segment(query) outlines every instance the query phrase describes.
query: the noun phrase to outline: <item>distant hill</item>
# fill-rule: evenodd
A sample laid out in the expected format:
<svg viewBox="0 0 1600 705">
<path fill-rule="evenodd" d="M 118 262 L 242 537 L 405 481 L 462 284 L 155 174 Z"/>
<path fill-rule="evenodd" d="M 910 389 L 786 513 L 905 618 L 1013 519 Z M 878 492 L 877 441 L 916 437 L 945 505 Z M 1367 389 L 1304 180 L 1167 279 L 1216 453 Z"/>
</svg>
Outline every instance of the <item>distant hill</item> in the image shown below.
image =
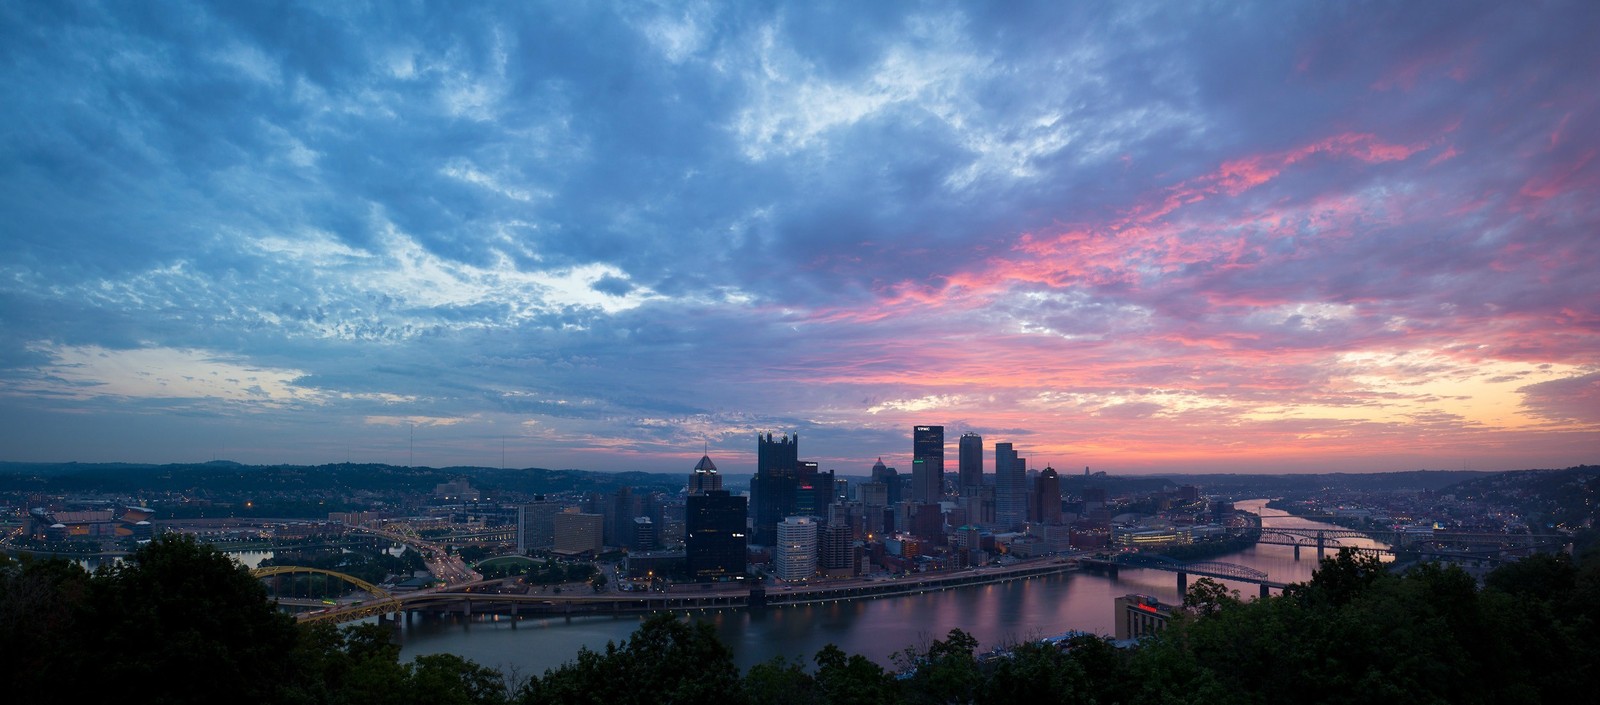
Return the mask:
<svg viewBox="0 0 1600 705">
<path fill-rule="evenodd" d="M 1600 465 L 1585 465 L 1556 470 L 1530 470 L 1506 472 L 1463 481 L 1442 489 L 1441 493 L 1455 495 L 1458 499 L 1514 507 L 1533 524 L 1549 529 L 1590 529 L 1600 517 Z"/>
<path fill-rule="evenodd" d="M 229 461 L 186 464 L 78 463 L 0 463 L 0 490 L 19 491 L 91 492 L 184 491 L 194 489 L 218 491 L 289 491 L 394 490 L 429 491 L 437 484 L 465 477 L 481 490 L 550 493 L 569 491 L 604 491 L 624 486 L 675 491 L 686 483 L 687 475 L 636 472 L 608 473 L 569 469 L 555 470 L 540 468 L 507 469 L 476 467 L 404 467 L 381 464 L 273 465 L 245 465 Z"/>
</svg>

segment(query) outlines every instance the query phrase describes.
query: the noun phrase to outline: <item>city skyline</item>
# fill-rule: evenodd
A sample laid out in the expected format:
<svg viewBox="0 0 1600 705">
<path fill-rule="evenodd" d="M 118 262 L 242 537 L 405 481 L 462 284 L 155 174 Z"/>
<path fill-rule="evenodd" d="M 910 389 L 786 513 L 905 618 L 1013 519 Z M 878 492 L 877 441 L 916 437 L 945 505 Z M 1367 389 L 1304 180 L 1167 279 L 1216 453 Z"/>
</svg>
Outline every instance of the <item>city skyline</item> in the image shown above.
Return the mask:
<svg viewBox="0 0 1600 705">
<path fill-rule="evenodd" d="M 1562 467 L 1595 462 L 1600 427 L 1600 104 L 1595 3 L 1191 6 L 1163 3 L 605 6 L 250 6 L 233 3 L 79 4 L 24 2 L 0 6 L 0 223 L 0 461 L 325 463 L 354 462 L 687 472 L 704 453 L 731 475 L 755 471 L 752 432 L 806 435 L 805 459 L 857 476 L 876 458 L 912 474 L 911 428 L 927 424 L 1016 444 L 1032 466 L 1119 472 L 1334 472 Z"/>
</svg>

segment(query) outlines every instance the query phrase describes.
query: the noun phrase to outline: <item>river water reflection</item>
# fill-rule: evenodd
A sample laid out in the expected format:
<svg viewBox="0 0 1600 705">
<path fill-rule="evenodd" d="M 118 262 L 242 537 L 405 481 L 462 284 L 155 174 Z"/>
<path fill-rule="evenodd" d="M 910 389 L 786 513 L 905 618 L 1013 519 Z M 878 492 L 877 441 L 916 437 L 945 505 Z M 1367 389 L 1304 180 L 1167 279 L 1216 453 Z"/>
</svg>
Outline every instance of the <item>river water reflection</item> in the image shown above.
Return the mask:
<svg viewBox="0 0 1600 705">
<path fill-rule="evenodd" d="M 1121 571 L 1117 577 L 1075 573 L 897 597 L 751 610 L 729 610 L 692 613 L 692 618 L 711 623 L 743 669 L 781 654 L 806 661 L 829 642 L 889 666 L 893 652 L 943 636 L 955 627 L 975 635 L 983 648 L 1075 630 L 1109 635 L 1114 629 L 1113 599 L 1128 593 L 1148 594 L 1170 604 L 1180 601 L 1175 573 L 1135 569 Z M 431 653 L 454 653 L 492 667 L 535 675 L 573 659 L 580 648 L 602 649 L 606 642 L 627 639 L 643 617 L 635 616 L 463 621 L 416 621 L 401 631 L 404 658 Z M 1274 581 L 1287 583 L 1308 581 L 1316 565 L 1315 549 L 1304 549 L 1298 561 L 1289 546 L 1261 545 L 1212 559 L 1262 570 Z M 1264 508 L 1265 500 L 1236 502 L 1236 507 L 1268 517 L 1286 517 L 1284 512 Z M 1268 519 L 1270 526 L 1339 528 L 1306 519 Z M 1258 586 L 1247 583 L 1228 583 L 1247 599 L 1259 593 Z M 1363 538 L 1347 542 L 1364 547 L 1379 545 Z"/>
</svg>

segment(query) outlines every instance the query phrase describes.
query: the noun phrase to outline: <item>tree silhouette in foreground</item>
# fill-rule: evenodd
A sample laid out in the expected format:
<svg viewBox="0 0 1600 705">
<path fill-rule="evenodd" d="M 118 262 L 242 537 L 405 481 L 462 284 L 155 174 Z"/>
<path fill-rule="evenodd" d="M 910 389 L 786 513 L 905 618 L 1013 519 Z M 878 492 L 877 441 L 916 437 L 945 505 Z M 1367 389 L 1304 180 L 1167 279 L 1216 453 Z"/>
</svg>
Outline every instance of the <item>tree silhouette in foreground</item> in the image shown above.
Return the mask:
<svg viewBox="0 0 1600 705">
<path fill-rule="evenodd" d="M 886 705 L 890 703 L 1327 703 L 1506 703 L 1585 702 L 1599 689 L 1600 558 L 1538 555 L 1492 572 L 1482 588 L 1461 570 L 1423 563 L 1398 576 L 1371 558 L 1346 550 L 1324 562 L 1311 581 L 1276 597 L 1245 602 L 1211 581 L 1197 581 L 1168 629 L 1124 650 L 1099 637 L 1079 637 L 1058 645 L 1027 642 L 997 656 L 977 655 L 978 640 L 961 630 L 897 655 L 898 673 L 829 645 L 806 663 L 779 657 L 742 674 L 710 626 L 663 613 L 646 618 L 631 638 L 596 651 L 583 648 L 575 660 L 510 687 L 500 672 L 452 655 L 426 655 L 403 664 L 391 629 L 377 624 L 300 626 L 271 607 L 259 582 L 215 549 L 165 535 L 138 550 L 125 564 L 91 573 L 64 561 L 0 559 L 0 676 L 10 702 L 54 701 L 88 687 L 132 693 L 145 703 L 299 703 L 417 705 L 707 703 L 801 705 Z"/>
</svg>

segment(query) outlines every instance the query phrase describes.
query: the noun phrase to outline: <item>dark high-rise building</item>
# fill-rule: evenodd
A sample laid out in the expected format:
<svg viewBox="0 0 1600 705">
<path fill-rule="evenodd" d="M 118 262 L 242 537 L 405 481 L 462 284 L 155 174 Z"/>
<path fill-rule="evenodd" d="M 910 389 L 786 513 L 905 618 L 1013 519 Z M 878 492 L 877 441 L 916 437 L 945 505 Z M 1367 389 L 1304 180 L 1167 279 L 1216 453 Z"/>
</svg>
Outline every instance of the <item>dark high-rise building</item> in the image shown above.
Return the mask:
<svg viewBox="0 0 1600 705">
<path fill-rule="evenodd" d="M 632 521 L 632 534 L 627 543 L 629 549 L 635 551 L 647 551 L 655 549 L 658 544 L 656 524 L 648 516 L 637 516 Z"/>
<path fill-rule="evenodd" d="M 996 523 L 1003 531 L 1018 528 L 1027 518 L 1027 502 L 1026 471 L 1011 443 L 995 443 L 996 490 L 995 495 Z"/>
<path fill-rule="evenodd" d="M 758 466 L 756 475 L 751 480 L 752 500 L 754 504 L 755 543 L 767 546 L 775 545 L 777 524 L 785 518 L 795 514 L 799 482 L 798 433 L 792 438 L 786 434 L 776 442 L 771 434 L 758 435 Z"/>
<path fill-rule="evenodd" d="M 886 467 L 880 457 L 874 465 L 871 472 L 871 481 L 884 483 L 887 493 L 887 501 L 886 506 L 891 506 L 898 503 L 903 499 L 901 495 L 901 484 L 898 473 L 895 468 Z"/>
<path fill-rule="evenodd" d="M 915 426 L 913 432 L 913 477 L 912 500 L 920 502 L 938 502 L 943 495 L 944 479 L 944 426 Z"/>
<path fill-rule="evenodd" d="M 604 537 L 605 544 L 612 546 L 626 546 L 631 542 L 634 531 L 633 526 L 633 519 L 642 514 L 640 498 L 635 496 L 630 487 L 622 487 L 617 490 L 607 503 L 605 512 L 607 532 Z"/>
<path fill-rule="evenodd" d="M 958 462 L 958 493 L 963 496 L 971 494 L 977 488 L 983 486 L 983 440 L 981 435 L 969 432 L 962 435 L 959 441 Z"/>
<path fill-rule="evenodd" d="M 725 490 L 709 490 L 703 493 L 688 497 L 685 512 L 685 552 L 688 571 L 696 581 L 744 580 L 746 572 L 746 534 L 747 498 L 734 496 Z"/>
<path fill-rule="evenodd" d="M 795 501 L 793 514 L 806 516 L 827 517 L 827 507 L 832 504 L 834 496 L 834 470 L 823 473 L 818 470 L 818 463 L 813 461 L 800 461 L 797 465 Z"/>
<path fill-rule="evenodd" d="M 1035 480 L 1030 517 L 1032 521 L 1047 524 L 1059 524 L 1061 520 L 1061 494 L 1058 473 L 1052 468 L 1047 466 Z"/>
</svg>

